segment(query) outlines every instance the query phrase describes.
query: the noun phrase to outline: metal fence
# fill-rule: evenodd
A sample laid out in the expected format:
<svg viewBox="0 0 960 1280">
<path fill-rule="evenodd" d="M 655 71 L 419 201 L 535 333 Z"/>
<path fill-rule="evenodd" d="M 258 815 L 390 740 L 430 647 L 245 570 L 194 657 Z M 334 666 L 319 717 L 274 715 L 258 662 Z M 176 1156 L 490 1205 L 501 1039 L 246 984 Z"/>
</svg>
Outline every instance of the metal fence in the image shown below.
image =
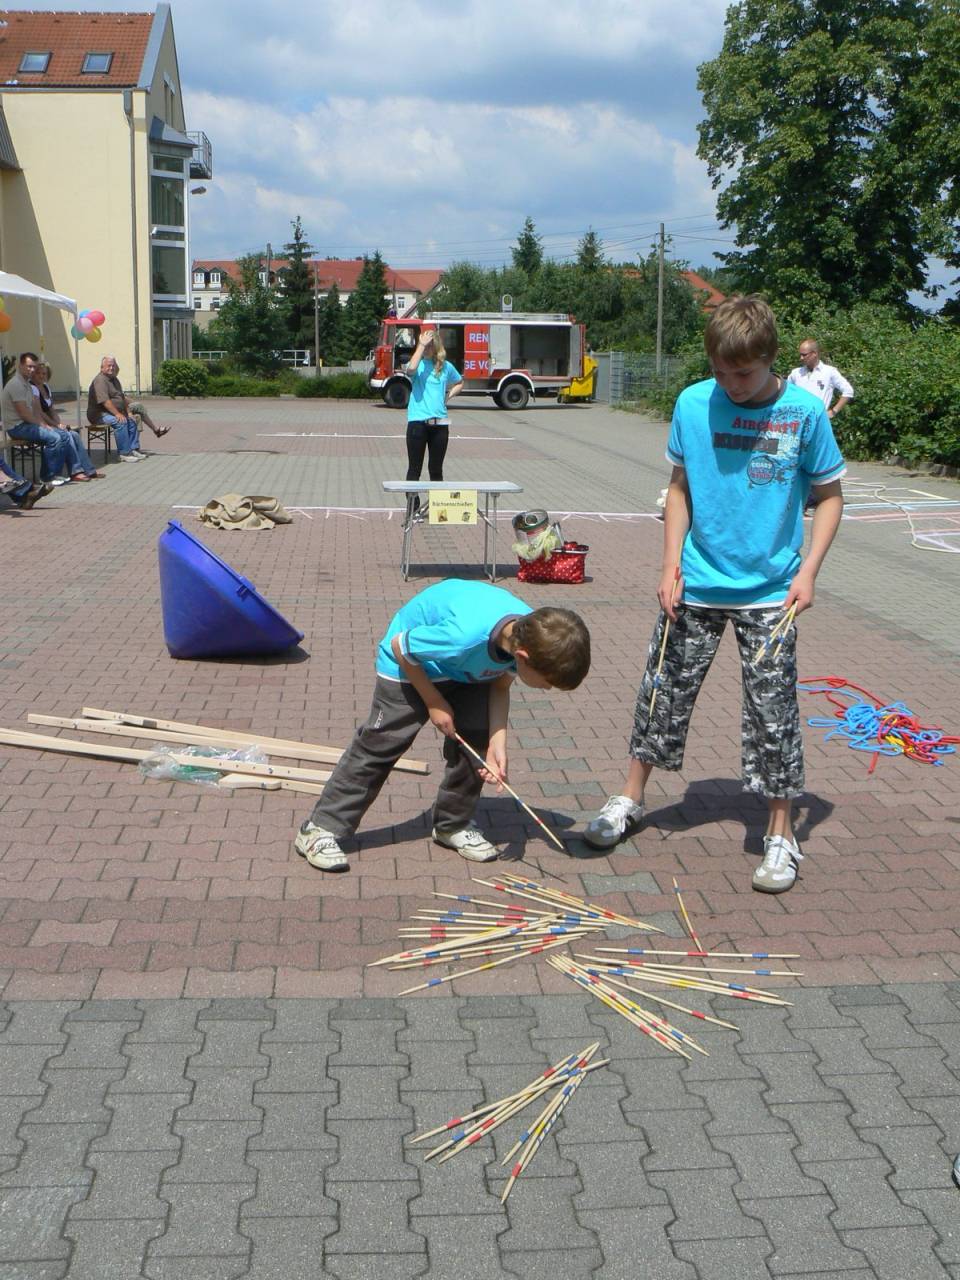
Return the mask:
<svg viewBox="0 0 960 1280">
<path fill-rule="evenodd" d="M 312 366 L 313 351 L 309 349 L 289 349 L 278 353 L 282 364 L 292 367 Z M 193 358 L 206 363 L 215 363 L 224 360 L 229 353 L 223 350 L 199 351 L 195 350 L 193 354 Z"/>
<path fill-rule="evenodd" d="M 655 356 L 651 355 L 612 351 L 609 355 L 609 403 L 638 400 L 655 388 L 663 388 L 683 363 L 679 357 L 662 357 L 661 370 L 657 373 Z"/>
</svg>

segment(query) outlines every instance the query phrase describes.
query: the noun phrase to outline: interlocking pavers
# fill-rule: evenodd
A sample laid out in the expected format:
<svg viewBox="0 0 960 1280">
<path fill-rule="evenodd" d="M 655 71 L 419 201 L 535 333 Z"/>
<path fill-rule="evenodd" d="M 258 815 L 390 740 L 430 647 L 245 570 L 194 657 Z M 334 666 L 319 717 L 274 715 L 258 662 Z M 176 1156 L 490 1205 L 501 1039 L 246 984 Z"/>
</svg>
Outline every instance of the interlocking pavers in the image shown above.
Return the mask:
<svg viewBox="0 0 960 1280">
<path fill-rule="evenodd" d="M 877 1280 L 902 1280 L 906 1275 L 912 1280 L 942 1280 L 945 1271 L 932 1252 L 936 1239 L 934 1232 L 926 1227 L 887 1226 L 863 1230 L 849 1230 L 842 1233 L 844 1241 L 864 1254 L 869 1261 Z"/>
<path fill-rule="evenodd" d="M 698 1278 L 710 1276 L 710 1280 L 769 1280 L 773 1246 L 766 1237 L 752 1237 L 742 1240 L 678 1241 L 673 1244 L 678 1258 L 688 1260 L 696 1266 Z M 839 1277 L 828 1277 L 825 1273 L 818 1271 L 805 1276 L 805 1280 L 839 1280 Z M 850 1273 L 843 1273 L 847 1280 L 852 1280 Z M 864 1271 L 861 1280 L 869 1280 Z"/>
<path fill-rule="evenodd" d="M 422 1254 L 425 1249 L 425 1239 L 418 1229 L 409 1225 L 408 1202 L 415 1192 L 413 1184 L 402 1181 L 339 1182 L 332 1186 L 333 1196 L 338 1203 L 339 1230 L 326 1239 L 326 1249 L 329 1256 L 357 1254 L 382 1255 L 384 1241 L 388 1241 L 391 1254 Z"/>
<path fill-rule="evenodd" d="M 141 1263 L 148 1244 L 162 1232 L 166 1224 L 164 1218 L 138 1219 L 124 1217 L 115 1219 L 69 1219 L 64 1233 L 73 1246 L 68 1273 L 70 1280 L 127 1280 L 142 1275 Z"/>
<path fill-rule="evenodd" d="M 742 1208 L 774 1244 L 774 1252 L 767 1257 L 771 1276 L 816 1275 L 835 1271 L 844 1275 L 848 1269 L 854 1274 L 868 1272 L 865 1255 L 853 1244 L 845 1242 L 830 1224 L 835 1205 L 828 1196 L 803 1196 L 791 1198 L 770 1197 L 754 1201 L 742 1201 Z"/>
<path fill-rule="evenodd" d="M 241 1212 L 241 1230 L 251 1243 L 249 1269 L 242 1273 L 245 1280 L 292 1280 L 296 1277 L 322 1274 L 324 1239 L 337 1228 L 334 1217 L 320 1217 L 312 1213 L 308 1216 L 254 1217 Z"/>
<path fill-rule="evenodd" d="M 667 1229 L 670 1240 L 744 1238 L 763 1234 L 763 1228 L 756 1220 L 751 1209 L 738 1202 L 732 1191 L 740 1179 L 734 1168 L 693 1170 L 661 1171 L 650 1174 L 649 1181 L 667 1194 L 677 1216 Z"/>
</svg>

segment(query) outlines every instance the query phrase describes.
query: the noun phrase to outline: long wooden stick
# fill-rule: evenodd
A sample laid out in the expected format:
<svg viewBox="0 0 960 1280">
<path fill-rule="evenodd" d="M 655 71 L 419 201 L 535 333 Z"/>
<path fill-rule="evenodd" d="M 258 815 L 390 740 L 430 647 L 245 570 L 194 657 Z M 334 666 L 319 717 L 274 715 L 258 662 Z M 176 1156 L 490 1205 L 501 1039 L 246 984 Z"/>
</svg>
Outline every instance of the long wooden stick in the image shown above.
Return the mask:
<svg viewBox="0 0 960 1280">
<path fill-rule="evenodd" d="M 714 951 L 669 950 L 645 948 L 598 946 L 598 951 L 611 953 L 637 955 L 669 955 L 695 959 L 718 958 L 745 959 L 789 959 L 800 958 L 799 953 L 779 953 L 759 952 L 741 953 L 737 952 L 729 953 Z"/>
<path fill-rule="evenodd" d="M 648 720 L 652 718 L 657 695 L 660 686 L 662 669 L 665 656 L 665 651 L 671 623 L 669 616 L 665 615 L 665 619 L 663 635 L 659 653 L 659 660 L 653 680 L 653 686 L 648 711 Z M 671 610 L 674 606 L 681 572 L 679 563 L 675 568 L 674 583 L 671 598 Z"/>
<path fill-rule="evenodd" d="M 797 602 L 794 602 L 772 629 L 769 635 L 760 644 L 754 657 L 754 663 L 761 661 L 774 640 L 779 634 L 780 638 L 774 656 L 778 656 L 790 625 L 793 623 L 797 609 Z"/>
<path fill-rule="evenodd" d="M 566 847 L 535 812 L 524 802 L 502 776 L 497 776 L 497 781 L 515 800 L 520 806 L 541 828 L 562 852 L 567 852 Z M 481 767 L 489 771 L 489 767 L 486 761 L 459 733 L 454 733 L 454 737 L 462 747 L 480 763 Z"/>
<path fill-rule="evenodd" d="M 259 778 L 242 774 L 224 774 L 220 779 L 218 785 L 225 789 L 254 789 L 276 791 L 287 791 L 302 794 L 309 794 L 318 795 L 323 793 L 325 786 L 298 781 L 276 778 Z"/>
<path fill-rule="evenodd" d="M 673 885 L 679 908 L 688 932 L 691 939 L 695 944 L 698 950 L 703 950 L 702 945 L 689 917 L 683 902 L 680 889 L 675 876 L 673 879 Z"/>
<path fill-rule="evenodd" d="M 82 707 L 82 717 L 115 722 L 154 730 L 185 731 L 191 734 L 201 734 L 228 745 L 260 744 L 276 753 L 277 745 L 305 749 L 297 753 L 298 758 L 316 760 L 321 762 L 336 763 L 344 752 L 340 749 L 234 730 L 227 730 L 188 722 L 139 716 L 131 713 L 87 707 Z M 397 761 L 393 768 L 414 773 L 425 774 L 430 772 L 430 767 L 424 762 L 404 757 Z"/>
<path fill-rule="evenodd" d="M 149 749 L 123 748 L 109 744 L 78 741 L 0 728 L 0 743 L 33 749 L 138 763 L 157 754 Z M 176 753 L 172 753 L 166 758 L 172 763 L 194 768 L 206 768 L 222 772 L 231 772 L 286 779 L 319 782 L 326 781 L 331 774 L 313 770 L 289 768 L 227 760 L 214 757 L 200 757 Z"/>
</svg>

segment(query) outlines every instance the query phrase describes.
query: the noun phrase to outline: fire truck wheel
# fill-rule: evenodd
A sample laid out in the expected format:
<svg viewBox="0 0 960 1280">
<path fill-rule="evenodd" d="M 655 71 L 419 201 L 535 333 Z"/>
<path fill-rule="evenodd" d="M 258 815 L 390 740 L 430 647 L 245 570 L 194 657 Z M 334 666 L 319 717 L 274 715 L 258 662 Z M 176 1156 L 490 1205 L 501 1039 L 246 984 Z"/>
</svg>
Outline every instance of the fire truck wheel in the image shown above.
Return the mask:
<svg viewBox="0 0 960 1280">
<path fill-rule="evenodd" d="M 383 396 L 384 403 L 389 407 L 397 409 L 406 409 L 409 400 L 410 389 L 404 381 L 396 381 L 391 383 L 384 389 Z"/>
<path fill-rule="evenodd" d="M 527 405 L 529 398 L 529 389 L 524 383 L 517 381 L 506 383 L 499 392 L 498 403 L 501 408 L 517 411 L 523 410 Z"/>
</svg>

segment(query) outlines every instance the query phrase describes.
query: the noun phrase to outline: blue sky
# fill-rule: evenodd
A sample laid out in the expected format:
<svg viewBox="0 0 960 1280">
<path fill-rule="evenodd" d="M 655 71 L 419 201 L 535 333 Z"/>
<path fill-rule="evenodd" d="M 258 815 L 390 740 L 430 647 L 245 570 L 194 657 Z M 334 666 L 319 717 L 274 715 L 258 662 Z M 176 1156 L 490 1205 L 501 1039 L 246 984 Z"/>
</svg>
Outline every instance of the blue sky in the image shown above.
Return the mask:
<svg viewBox="0 0 960 1280">
<path fill-rule="evenodd" d="M 611 255 L 625 261 L 647 252 L 662 219 L 676 235 L 675 253 L 698 265 L 731 235 L 717 230 L 713 192 L 695 148 L 700 111 L 695 66 L 719 52 L 726 0 L 457 0 L 445 5 L 373 0 L 353 5 L 282 0 L 171 0 L 188 128 L 206 131 L 214 150 L 214 177 L 191 203 L 193 256 L 228 257 L 289 239 L 291 219 L 300 214 L 312 245 L 323 256 L 352 257 L 380 248 L 394 266 L 441 266 L 462 258 L 493 264 L 505 261 L 526 215 L 533 217 L 550 256 L 571 256 L 588 225 L 598 229 Z M 49 8 L 136 10 L 149 4 L 62 0 Z M 8 8 L 42 8 L 36 1 Z"/>
<path fill-rule="evenodd" d="M 291 220 L 299 213 L 311 243 L 320 256 L 353 257 L 379 249 L 393 266 L 443 266 L 462 259 L 493 265 L 505 262 L 526 215 L 533 217 L 549 257 L 569 258 L 589 225 L 598 231 L 610 257 L 623 262 L 647 254 L 662 220 L 673 240 L 670 252 L 695 267 L 732 245 L 733 232 L 717 227 L 714 192 L 695 147 L 701 114 L 696 67 L 720 52 L 727 0 L 459 0 L 441 6 L 412 0 L 366 0 L 349 6 L 335 0 L 171 0 L 188 129 L 203 129 L 212 141 L 215 173 L 204 195 L 191 198 L 192 253 L 197 257 L 233 257 L 288 240 Z M 50 8 L 128 10 L 139 8 L 134 0 L 61 0 Z M 8 8 L 39 8 L 32 0 Z"/>
</svg>

